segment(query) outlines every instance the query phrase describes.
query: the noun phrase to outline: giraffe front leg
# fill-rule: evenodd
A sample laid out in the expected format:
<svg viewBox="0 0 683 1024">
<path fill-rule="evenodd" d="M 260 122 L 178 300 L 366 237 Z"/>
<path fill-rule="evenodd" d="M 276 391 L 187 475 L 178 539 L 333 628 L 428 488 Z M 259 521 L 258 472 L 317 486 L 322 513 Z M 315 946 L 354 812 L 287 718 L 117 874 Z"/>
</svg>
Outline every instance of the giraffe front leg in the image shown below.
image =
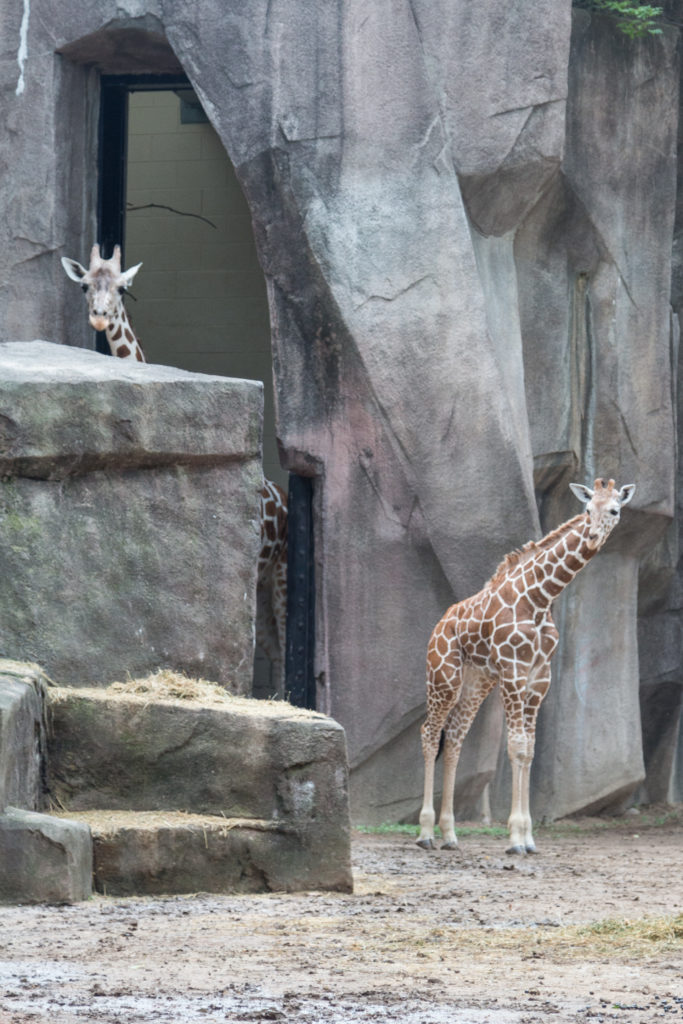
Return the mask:
<svg viewBox="0 0 683 1024">
<path fill-rule="evenodd" d="M 526 738 L 526 752 L 520 780 L 521 800 L 521 807 L 525 822 L 525 827 L 523 839 L 525 853 L 534 855 L 537 851 L 533 835 L 530 808 L 530 774 L 535 751 L 536 722 L 540 706 L 549 689 L 550 681 L 550 666 L 548 661 L 528 680 L 524 710 L 524 723 Z"/>
<path fill-rule="evenodd" d="M 506 672 L 501 681 L 501 695 L 503 700 L 507 729 L 507 747 L 512 777 L 512 788 L 511 807 L 508 822 L 510 844 L 506 851 L 509 854 L 524 855 L 531 832 L 531 822 L 529 813 L 528 794 L 530 757 L 527 732 L 525 726 L 525 696 L 528 668 L 523 675 L 513 670 Z"/>
<path fill-rule="evenodd" d="M 505 852 L 512 855 L 523 855 L 527 850 L 527 845 L 533 846 L 528 800 L 529 774 L 530 762 L 527 751 L 527 737 L 523 730 L 517 733 L 508 733 L 508 754 L 512 775 L 512 790 L 511 807 L 508 825 L 510 845 Z"/>
<path fill-rule="evenodd" d="M 550 681 L 549 665 L 545 665 L 527 680 L 523 690 L 524 696 L 522 700 L 514 699 L 507 702 L 504 697 L 508 727 L 508 754 L 512 771 L 512 794 L 511 809 L 508 825 L 510 836 L 510 845 L 506 852 L 510 854 L 532 854 L 537 852 L 533 836 L 530 808 L 530 773 L 534 755 L 536 720 L 540 705 L 548 689 Z"/>
</svg>

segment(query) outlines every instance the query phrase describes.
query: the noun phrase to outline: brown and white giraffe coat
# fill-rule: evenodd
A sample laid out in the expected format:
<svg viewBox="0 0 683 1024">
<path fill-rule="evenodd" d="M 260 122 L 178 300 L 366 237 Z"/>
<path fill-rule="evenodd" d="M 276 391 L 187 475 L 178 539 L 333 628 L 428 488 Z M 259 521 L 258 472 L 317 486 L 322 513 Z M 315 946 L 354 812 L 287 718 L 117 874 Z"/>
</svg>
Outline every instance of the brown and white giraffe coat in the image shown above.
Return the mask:
<svg viewBox="0 0 683 1024">
<path fill-rule="evenodd" d="M 121 249 L 115 245 L 112 257 L 107 260 L 102 259 L 99 245 L 95 244 L 92 248 L 88 270 L 75 260 L 64 257 L 61 262 L 69 278 L 80 284 L 86 296 L 91 326 L 98 331 L 105 331 L 111 354 L 119 358 L 146 362 L 144 354 L 130 322 L 123 300 L 123 296 L 142 264 L 138 264 L 124 272 L 121 271 Z"/>
<path fill-rule="evenodd" d="M 427 651 L 427 718 L 421 730 L 425 767 L 425 786 L 419 845 L 433 848 L 435 815 L 433 807 L 434 767 L 442 732 L 444 736 L 444 785 L 439 823 L 445 849 L 457 845 L 454 828 L 453 799 L 456 769 L 462 743 L 484 698 L 499 683 L 506 717 L 509 757 L 512 769 L 512 805 L 508 824 L 511 843 L 509 853 L 535 852 L 529 806 L 529 775 L 534 752 L 536 716 L 550 685 L 550 662 L 559 638 L 550 612 L 553 601 L 602 546 L 619 519 L 621 507 L 630 501 L 636 487 L 628 485 L 617 491 L 614 481 L 596 480 L 593 491 L 581 485 L 570 485 L 576 496 L 586 503 L 586 510 L 542 538 L 507 556 L 482 591 L 449 608 L 432 633 Z"/>
<path fill-rule="evenodd" d="M 261 545 L 258 563 L 256 621 L 256 641 L 265 652 L 272 664 L 276 695 L 284 698 L 285 686 L 286 616 L 287 594 L 288 522 L 287 497 L 282 488 L 266 478 L 260 494 L 261 523 L 260 528 Z"/>
</svg>

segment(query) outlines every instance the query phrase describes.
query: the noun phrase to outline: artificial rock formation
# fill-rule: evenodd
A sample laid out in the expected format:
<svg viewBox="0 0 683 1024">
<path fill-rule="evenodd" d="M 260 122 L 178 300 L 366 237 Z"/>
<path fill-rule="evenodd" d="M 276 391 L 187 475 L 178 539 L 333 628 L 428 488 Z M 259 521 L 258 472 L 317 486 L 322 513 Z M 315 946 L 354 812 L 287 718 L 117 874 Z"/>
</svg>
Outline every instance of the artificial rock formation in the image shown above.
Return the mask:
<svg viewBox="0 0 683 1024">
<path fill-rule="evenodd" d="M 115 894 L 213 891 L 257 891 L 314 889 L 351 890 L 351 885 L 348 777 L 344 731 L 336 722 L 318 713 L 292 707 L 283 702 L 223 698 L 220 702 L 170 699 L 153 691 L 128 694 L 101 688 L 51 688 L 47 699 L 51 725 L 46 764 L 46 785 L 54 802 L 93 833 L 95 884 L 99 891 Z"/>
<path fill-rule="evenodd" d="M 90 897 L 94 883 L 98 892 L 121 895 L 208 891 L 233 892 L 315 889 L 350 891 L 352 886 L 346 745 L 343 728 L 326 716 L 281 702 L 248 700 L 228 695 L 223 688 L 166 673 L 131 684 L 134 692 L 102 687 L 68 688 L 51 685 L 38 666 L 0 658 L 0 903 L 72 902 Z"/>
<path fill-rule="evenodd" d="M 0 157 L 18 182 L 0 247 L 4 337 L 87 344 L 78 296 L 54 286 L 60 257 L 94 238 L 93 174 L 98 73 L 185 70 L 232 159 L 251 208 L 271 309 L 279 430 L 286 468 L 315 478 L 318 706 L 344 724 L 349 744 L 353 813 L 364 820 L 412 816 L 421 789 L 418 729 L 424 709 L 424 645 L 447 604 L 479 589 L 504 554 L 574 513 L 566 483 L 606 475 L 638 484 L 633 508 L 597 564 L 571 587 L 557 612 L 562 634 L 551 691 L 541 715 L 534 788 L 535 814 L 551 816 L 590 806 L 614 806 L 630 798 L 646 773 L 639 701 L 637 608 L 649 615 L 640 634 L 676 639 L 670 589 L 677 561 L 671 526 L 676 506 L 674 342 L 669 287 L 676 192 L 676 132 L 679 86 L 675 29 L 635 43 L 618 33 L 611 20 L 571 9 L 570 0 L 542 0 L 533 6 L 485 0 L 475 5 L 432 0 L 324 5 L 263 0 L 248 5 L 210 0 L 98 0 L 85 8 L 33 0 L 23 58 L 20 7 L 2 0 L 6 39 L 17 41 L 2 62 L 4 136 Z M 648 665 L 646 755 L 671 790 L 677 740 L 678 670 Z M 495 699 L 472 732 L 460 767 L 460 795 L 470 807 L 495 768 L 501 734 Z M 665 724 L 658 719 L 660 684 L 672 687 Z M 493 786 L 494 806 L 506 806 L 504 768 Z"/>
<path fill-rule="evenodd" d="M 92 843 L 88 826 L 69 819 L 59 820 L 43 812 L 46 804 L 45 777 L 47 738 L 45 705 L 48 683 L 40 667 L 2 658 L 0 662 L 0 902 L 27 903 L 41 902 L 58 903 L 71 902 L 88 898 L 92 891 Z"/>
<path fill-rule="evenodd" d="M 210 675 L 234 692 L 246 692 L 251 684 L 251 654 L 255 600 L 255 561 L 258 548 L 258 510 L 261 385 L 128 362 L 45 342 L 0 345 L 0 630 L 5 655 L 38 661 L 51 676 L 79 685 L 102 683 L 167 666 L 197 676 Z"/>
</svg>

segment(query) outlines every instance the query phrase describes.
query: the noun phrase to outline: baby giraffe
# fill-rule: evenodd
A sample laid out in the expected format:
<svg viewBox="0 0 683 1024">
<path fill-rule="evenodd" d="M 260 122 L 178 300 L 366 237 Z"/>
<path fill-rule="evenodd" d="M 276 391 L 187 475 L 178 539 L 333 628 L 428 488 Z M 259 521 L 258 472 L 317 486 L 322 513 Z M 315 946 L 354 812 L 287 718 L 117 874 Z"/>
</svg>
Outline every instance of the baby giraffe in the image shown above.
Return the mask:
<svg viewBox="0 0 683 1024">
<path fill-rule="evenodd" d="M 617 488 L 614 480 L 596 479 L 593 488 L 571 483 L 571 490 L 586 509 L 542 538 L 507 556 L 481 591 L 449 608 L 432 633 L 427 653 L 427 718 L 421 730 L 425 769 L 424 801 L 420 815 L 421 832 L 417 844 L 428 849 L 434 848 L 434 767 L 442 732 L 444 737 L 443 791 L 439 823 L 445 849 L 455 848 L 457 841 L 454 829 L 453 800 L 456 769 L 462 743 L 483 700 L 494 687 L 499 684 L 507 725 L 508 754 L 512 770 L 512 798 L 509 822 L 510 842 L 508 853 L 535 853 L 529 804 L 529 780 L 534 751 L 537 713 L 550 685 L 550 662 L 559 638 L 550 610 L 555 599 L 602 547 L 619 520 L 622 507 L 631 500 L 636 486 L 630 484 Z"/>
<path fill-rule="evenodd" d="M 142 349 L 129 320 L 122 297 L 142 264 L 140 263 L 124 272 L 121 271 L 121 248 L 116 244 L 111 258 L 107 260 L 101 258 L 99 244 L 92 247 L 88 271 L 75 260 L 64 257 L 61 262 L 68 277 L 80 284 L 87 298 L 90 324 L 96 331 L 105 331 L 112 355 L 125 359 L 132 359 L 142 362 L 146 362 Z"/>
</svg>

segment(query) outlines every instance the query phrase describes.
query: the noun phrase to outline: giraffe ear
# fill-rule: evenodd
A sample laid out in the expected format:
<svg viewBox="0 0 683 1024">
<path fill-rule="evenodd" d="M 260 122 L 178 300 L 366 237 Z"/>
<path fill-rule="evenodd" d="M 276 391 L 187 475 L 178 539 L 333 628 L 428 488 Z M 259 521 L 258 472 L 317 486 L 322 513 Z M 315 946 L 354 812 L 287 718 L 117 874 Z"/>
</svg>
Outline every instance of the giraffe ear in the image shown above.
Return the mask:
<svg viewBox="0 0 683 1024">
<path fill-rule="evenodd" d="M 622 506 L 630 502 L 635 492 L 636 486 L 635 484 L 628 484 L 630 485 L 625 485 L 620 489 L 619 496 L 620 503 Z"/>
<path fill-rule="evenodd" d="M 142 262 L 141 262 L 122 273 L 119 278 L 119 287 L 128 288 L 131 284 L 135 276 L 142 265 Z"/>
<path fill-rule="evenodd" d="M 594 492 L 586 486 L 581 484 L 570 483 L 569 486 L 573 494 L 583 503 L 587 504 L 592 499 Z"/>
<path fill-rule="evenodd" d="M 75 260 L 64 257 L 61 260 L 62 265 L 68 277 L 80 284 L 87 273 L 87 272 L 81 264 Z"/>
</svg>

